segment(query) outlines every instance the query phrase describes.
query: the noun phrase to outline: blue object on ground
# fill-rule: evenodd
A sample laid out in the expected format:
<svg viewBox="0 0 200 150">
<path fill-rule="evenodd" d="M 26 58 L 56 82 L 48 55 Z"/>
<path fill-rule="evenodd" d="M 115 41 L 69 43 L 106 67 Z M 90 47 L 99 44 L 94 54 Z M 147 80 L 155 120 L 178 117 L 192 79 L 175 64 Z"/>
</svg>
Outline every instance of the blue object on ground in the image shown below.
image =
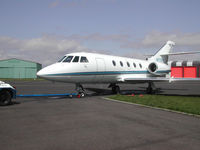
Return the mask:
<svg viewBox="0 0 200 150">
<path fill-rule="evenodd" d="M 76 96 L 79 94 L 75 93 L 66 93 L 62 94 L 37 94 L 23 95 L 17 95 L 17 97 L 48 97 L 61 96 Z"/>
</svg>

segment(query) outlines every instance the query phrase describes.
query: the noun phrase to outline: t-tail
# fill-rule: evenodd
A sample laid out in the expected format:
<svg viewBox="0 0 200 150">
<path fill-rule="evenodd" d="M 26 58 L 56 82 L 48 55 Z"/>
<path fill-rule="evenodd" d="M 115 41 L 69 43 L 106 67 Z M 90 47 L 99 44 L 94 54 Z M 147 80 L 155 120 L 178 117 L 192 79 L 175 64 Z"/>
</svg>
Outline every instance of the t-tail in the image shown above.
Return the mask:
<svg viewBox="0 0 200 150">
<path fill-rule="evenodd" d="M 173 48 L 175 44 L 173 41 L 167 41 L 167 43 L 154 55 L 148 59 L 148 61 L 159 62 L 166 64 L 168 64 L 168 57 L 171 55 L 178 55 L 193 54 L 200 53 L 200 51 L 196 51 L 184 52 L 179 52 L 171 53 Z"/>
<path fill-rule="evenodd" d="M 171 55 L 176 55 L 191 54 L 200 53 L 200 51 L 190 52 L 192 51 L 188 52 L 181 52 L 171 53 L 173 48 L 175 44 L 175 43 L 171 41 L 167 41 L 167 43 L 154 55 L 148 59 L 149 64 L 147 69 L 149 72 L 150 73 L 154 75 L 159 76 L 166 75 L 169 71 L 170 73 L 170 66 L 168 62 L 168 57 Z"/>
<path fill-rule="evenodd" d="M 154 55 L 150 58 L 147 60 L 151 61 L 163 63 L 168 64 L 168 58 L 175 44 L 175 43 L 171 41 L 167 41 L 167 43 Z"/>
</svg>

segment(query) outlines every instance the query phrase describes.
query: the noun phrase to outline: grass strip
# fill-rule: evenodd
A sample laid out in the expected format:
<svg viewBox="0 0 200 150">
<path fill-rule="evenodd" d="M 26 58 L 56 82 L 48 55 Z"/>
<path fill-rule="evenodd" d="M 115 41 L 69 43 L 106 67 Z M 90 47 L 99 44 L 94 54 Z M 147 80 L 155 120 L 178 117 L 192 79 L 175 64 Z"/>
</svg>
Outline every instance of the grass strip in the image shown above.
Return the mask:
<svg viewBox="0 0 200 150">
<path fill-rule="evenodd" d="M 110 96 L 109 98 L 122 101 L 128 102 L 145 105 L 155 107 L 164 108 L 177 111 L 193 114 L 200 115 L 200 97 L 181 96 L 173 96 L 155 95 L 137 95 L 133 96 L 121 95 L 113 95 L 115 96 Z"/>
</svg>

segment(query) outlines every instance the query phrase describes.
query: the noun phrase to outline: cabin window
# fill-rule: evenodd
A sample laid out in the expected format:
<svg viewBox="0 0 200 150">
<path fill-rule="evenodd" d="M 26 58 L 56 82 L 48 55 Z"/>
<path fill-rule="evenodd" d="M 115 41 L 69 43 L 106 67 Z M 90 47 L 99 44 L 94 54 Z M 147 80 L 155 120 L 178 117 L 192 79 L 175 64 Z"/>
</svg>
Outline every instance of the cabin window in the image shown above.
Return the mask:
<svg viewBox="0 0 200 150">
<path fill-rule="evenodd" d="M 143 65 L 139 64 L 140 68 L 142 68 L 142 66 Z"/>
<path fill-rule="evenodd" d="M 79 60 L 79 56 L 75 56 L 73 60 L 73 62 L 78 62 Z"/>
<path fill-rule="evenodd" d="M 136 69 L 136 64 L 134 63 L 133 64 L 133 65 Z"/>
<path fill-rule="evenodd" d="M 120 64 L 123 68 L 123 64 L 122 61 L 120 61 Z"/>
<path fill-rule="evenodd" d="M 88 61 L 88 59 L 86 57 L 82 56 L 80 62 L 83 63 L 87 63 Z"/>
<path fill-rule="evenodd" d="M 127 66 L 130 67 L 130 63 L 128 62 L 127 61 Z"/>
<path fill-rule="evenodd" d="M 73 56 L 69 56 L 63 60 L 63 62 L 67 62 L 70 63 L 73 58 Z"/>
<path fill-rule="evenodd" d="M 113 62 L 113 66 L 116 66 L 116 63 L 113 59 L 112 64 Z"/>
<path fill-rule="evenodd" d="M 61 57 L 63 58 L 58 61 L 59 62 L 63 61 L 66 57 L 67 56 L 65 56 L 63 57 Z"/>
</svg>

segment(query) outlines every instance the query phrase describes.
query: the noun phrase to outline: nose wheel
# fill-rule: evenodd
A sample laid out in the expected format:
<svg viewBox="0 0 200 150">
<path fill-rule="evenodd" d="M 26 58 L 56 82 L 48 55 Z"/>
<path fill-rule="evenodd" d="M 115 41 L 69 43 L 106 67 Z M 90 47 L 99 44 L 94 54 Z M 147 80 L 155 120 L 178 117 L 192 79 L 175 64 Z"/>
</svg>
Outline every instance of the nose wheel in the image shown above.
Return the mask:
<svg viewBox="0 0 200 150">
<path fill-rule="evenodd" d="M 76 90 L 78 93 L 78 97 L 80 98 L 85 97 L 86 94 L 84 89 L 82 85 L 80 84 L 76 84 Z"/>
<path fill-rule="evenodd" d="M 81 97 L 79 98 L 85 97 L 85 93 L 83 92 L 79 92 L 78 96 Z"/>
</svg>

